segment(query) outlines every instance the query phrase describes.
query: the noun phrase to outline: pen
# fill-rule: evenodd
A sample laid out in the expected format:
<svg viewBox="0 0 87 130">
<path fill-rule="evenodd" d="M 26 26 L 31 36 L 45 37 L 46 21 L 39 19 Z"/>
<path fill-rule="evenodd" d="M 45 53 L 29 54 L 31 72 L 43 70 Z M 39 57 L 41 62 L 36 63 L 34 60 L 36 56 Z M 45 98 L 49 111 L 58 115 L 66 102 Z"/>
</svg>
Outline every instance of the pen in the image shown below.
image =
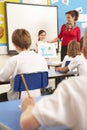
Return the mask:
<svg viewBox="0 0 87 130">
<path fill-rule="evenodd" d="M 28 87 L 23 74 L 21 74 L 22 82 L 23 80 L 24 86 L 25 88 L 29 98 L 31 98 Z"/>
</svg>

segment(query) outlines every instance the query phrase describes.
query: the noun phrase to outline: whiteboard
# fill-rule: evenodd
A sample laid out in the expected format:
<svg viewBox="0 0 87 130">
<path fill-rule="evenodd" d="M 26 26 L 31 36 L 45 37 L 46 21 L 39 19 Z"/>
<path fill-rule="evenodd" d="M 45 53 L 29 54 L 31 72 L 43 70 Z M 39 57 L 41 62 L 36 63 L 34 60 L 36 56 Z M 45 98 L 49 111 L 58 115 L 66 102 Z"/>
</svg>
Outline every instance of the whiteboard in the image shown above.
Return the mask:
<svg viewBox="0 0 87 130">
<path fill-rule="evenodd" d="M 32 40 L 31 50 L 32 49 L 36 48 L 35 47 L 35 45 L 38 39 L 38 31 L 42 29 L 46 31 L 47 35 L 46 36 L 46 40 L 49 40 L 55 38 L 53 37 L 57 37 L 58 31 L 57 33 L 58 26 L 57 28 L 58 16 L 58 8 L 57 6 L 41 5 L 26 4 L 22 3 L 11 3 L 7 2 L 5 3 L 6 11 L 7 28 L 8 42 L 8 53 L 10 54 L 15 52 L 15 48 L 14 47 L 11 39 L 12 35 L 12 33 L 15 29 L 22 28 L 26 29 L 30 32 Z"/>
</svg>

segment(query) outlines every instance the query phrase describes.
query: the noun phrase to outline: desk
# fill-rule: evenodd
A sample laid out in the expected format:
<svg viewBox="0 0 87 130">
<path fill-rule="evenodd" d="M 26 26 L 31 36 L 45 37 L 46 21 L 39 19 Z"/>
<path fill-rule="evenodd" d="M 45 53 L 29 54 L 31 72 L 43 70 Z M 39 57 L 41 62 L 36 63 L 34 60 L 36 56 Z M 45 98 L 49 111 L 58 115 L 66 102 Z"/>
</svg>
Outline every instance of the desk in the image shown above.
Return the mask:
<svg viewBox="0 0 87 130">
<path fill-rule="evenodd" d="M 74 76 L 79 73 L 77 71 L 73 72 L 62 73 L 57 71 L 54 70 L 56 69 L 48 69 L 48 79 L 55 79 L 55 88 L 57 85 L 57 78 L 60 77 L 67 77 Z M 9 84 L 10 82 L 11 81 L 6 81 L 4 82 L 0 82 L 1 86 L 3 84 Z"/>
<path fill-rule="evenodd" d="M 21 101 L 19 100 L 16 100 L 12 101 L 4 102 L 0 103 L 0 122 L 6 125 L 12 129 L 10 130 L 21 130 L 20 125 L 19 123 L 20 119 L 21 110 L 19 109 L 19 105 Z M 49 127 L 45 129 L 45 127 L 43 130 L 68 130 L 68 128 L 64 126 L 60 126 L 56 127 Z M 36 98 L 36 100 L 38 101 L 42 98 L 40 97 Z M 41 128 L 38 130 L 42 130 Z"/>
<path fill-rule="evenodd" d="M 55 79 L 55 87 L 57 87 L 57 78 L 60 77 L 69 77 L 74 76 L 79 73 L 77 71 L 73 72 L 61 73 L 63 72 L 55 71 L 55 69 L 49 69 L 48 72 L 48 78 L 51 79 Z"/>
<path fill-rule="evenodd" d="M 49 62 L 48 60 L 47 64 L 49 69 L 51 68 L 49 67 L 59 67 L 63 64 L 62 63 L 61 61 L 57 61 Z"/>
</svg>

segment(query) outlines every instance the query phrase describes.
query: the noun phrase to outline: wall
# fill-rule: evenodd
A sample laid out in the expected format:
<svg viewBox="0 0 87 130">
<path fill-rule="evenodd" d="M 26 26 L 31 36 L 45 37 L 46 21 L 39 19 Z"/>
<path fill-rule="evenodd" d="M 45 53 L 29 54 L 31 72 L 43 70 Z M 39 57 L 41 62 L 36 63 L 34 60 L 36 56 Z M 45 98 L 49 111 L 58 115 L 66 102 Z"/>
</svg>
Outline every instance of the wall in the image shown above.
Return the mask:
<svg viewBox="0 0 87 130">
<path fill-rule="evenodd" d="M 0 41 L 0 70 L 6 62 L 11 56 L 7 55 L 7 44 L 6 33 L 4 35 L 5 39 L 5 41 L 3 42 L 2 38 Z M 46 1 L 48 0 L 6 0 L 4 1 L 13 2 L 20 2 L 27 3 L 31 3 L 35 4 L 33 3 L 42 4 L 47 4 L 48 3 L 49 5 L 50 1 L 51 0 Z M 4 10 L 5 12 L 4 7 L 4 3 L 3 5 L 4 0 L 0 1 L 1 2 L 0 7 L 0 26 L 4 26 L 5 32 L 6 32 L 5 21 L 5 14 Z M 2 44 L 4 43 L 4 45 Z M 2 24 L 3 23 L 5 24 Z"/>
<path fill-rule="evenodd" d="M 58 30 L 60 30 L 62 23 L 63 25 L 66 21 L 65 12 L 69 11 L 70 10 L 77 10 L 79 13 L 79 18 L 77 22 L 77 25 L 80 26 L 81 30 L 81 35 L 83 35 L 85 27 L 87 27 L 87 0 L 76 0 L 78 1 L 74 0 L 50 0 L 51 4 L 51 5 L 56 6 L 54 5 L 58 6 L 58 18 L 59 16 L 58 25 L 59 25 L 58 28 L 59 26 Z"/>
</svg>

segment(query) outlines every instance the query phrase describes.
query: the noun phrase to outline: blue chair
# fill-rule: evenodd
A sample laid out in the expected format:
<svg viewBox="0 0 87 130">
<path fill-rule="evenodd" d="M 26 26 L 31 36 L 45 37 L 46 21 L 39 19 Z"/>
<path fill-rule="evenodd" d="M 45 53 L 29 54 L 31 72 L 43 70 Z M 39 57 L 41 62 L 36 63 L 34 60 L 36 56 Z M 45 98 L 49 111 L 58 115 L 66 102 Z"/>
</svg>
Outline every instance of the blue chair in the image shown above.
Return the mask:
<svg viewBox="0 0 87 130">
<path fill-rule="evenodd" d="M 21 91 L 25 91 L 26 89 L 26 85 L 27 87 L 27 91 L 28 89 L 31 90 L 37 89 L 44 88 L 48 85 L 48 72 L 46 71 L 44 72 L 39 72 L 33 73 L 23 74 L 19 74 L 15 76 L 14 83 L 14 91 L 19 91 L 19 99 L 21 95 Z M 25 81 L 25 84 L 22 78 L 22 75 Z"/>
<path fill-rule="evenodd" d="M 69 65 L 70 63 L 70 61 L 66 61 L 65 63 L 65 67 Z"/>
</svg>

